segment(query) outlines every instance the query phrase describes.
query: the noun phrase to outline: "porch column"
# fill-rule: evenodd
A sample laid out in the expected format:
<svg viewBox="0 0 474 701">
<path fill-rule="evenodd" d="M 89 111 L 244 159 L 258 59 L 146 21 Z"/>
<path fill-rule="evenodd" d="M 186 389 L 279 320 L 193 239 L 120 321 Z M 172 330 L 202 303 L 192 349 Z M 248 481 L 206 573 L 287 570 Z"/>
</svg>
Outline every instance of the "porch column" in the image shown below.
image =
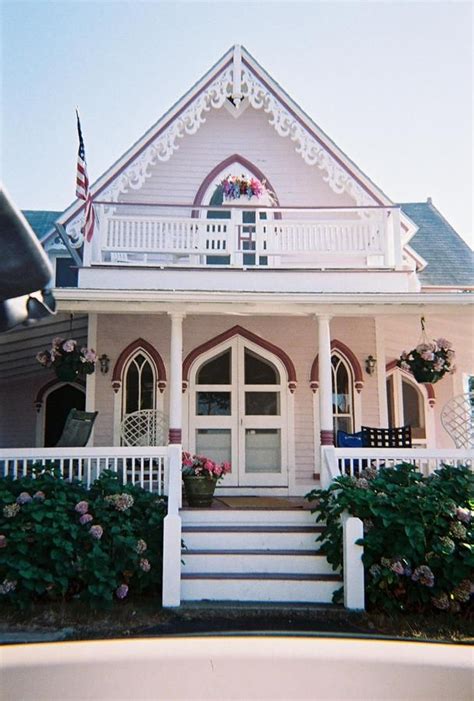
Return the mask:
<svg viewBox="0 0 474 701">
<path fill-rule="evenodd" d="M 171 320 L 170 369 L 169 445 L 168 450 L 168 513 L 164 520 L 163 541 L 163 564 L 162 603 L 163 607 L 176 607 L 180 605 L 181 597 L 181 537 L 182 531 L 179 510 L 181 503 L 181 467 L 182 413 L 182 323 L 185 315 L 181 313 L 169 313 Z"/>
<path fill-rule="evenodd" d="M 330 316 L 318 316 L 319 368 L 319 397 L 320 419 L 320 438 L 321 446 L 334 445 L 333 419 L 332 402 L 332 382 L 331 359 Z"/>
<path fill-rule="evenodd" d="M 185 313 L 168 313 L 171 318 L 170 370 L 170 392 L 169 425 L 169 444 L 181 444 L 182 440 L 182 371 L 183 337 L 182 326 Z"/>
</svg>

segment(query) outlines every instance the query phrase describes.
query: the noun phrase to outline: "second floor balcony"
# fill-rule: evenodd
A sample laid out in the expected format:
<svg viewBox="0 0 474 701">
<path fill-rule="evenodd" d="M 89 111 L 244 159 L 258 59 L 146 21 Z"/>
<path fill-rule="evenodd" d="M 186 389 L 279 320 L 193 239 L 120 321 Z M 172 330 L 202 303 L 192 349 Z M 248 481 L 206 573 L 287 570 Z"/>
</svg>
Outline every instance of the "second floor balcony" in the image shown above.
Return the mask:
<svg viewBox="0 0 474 701">
<path fill-rule="evenodd" d="M 402 268 L 402 242 L 400 220 L 400 210 L 397 206 L 387 207 L 291 207 L 285 208 L 225 205 L 219 208 L 188 205 L 150 205 L 134 203 L 97 203 L 95 205 L 96 217 L 96 229 L 92 242 L 86 248 L 83 261 L 86 267 L 97 265 L 164 267 L 203 267 L 287 269 L 358 269 L 373 268 L 394 270 Z"/>
</svg>

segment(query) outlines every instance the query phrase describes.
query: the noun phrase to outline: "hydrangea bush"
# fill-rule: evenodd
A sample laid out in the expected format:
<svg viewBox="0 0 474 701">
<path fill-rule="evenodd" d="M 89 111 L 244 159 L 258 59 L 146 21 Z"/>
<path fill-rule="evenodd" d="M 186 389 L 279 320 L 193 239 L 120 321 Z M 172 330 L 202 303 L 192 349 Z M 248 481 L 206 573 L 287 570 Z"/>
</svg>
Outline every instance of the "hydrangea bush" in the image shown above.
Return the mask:
<svg viewBox="0 0 474 701">
<path fill-rule="evenodd" d="M 364 536 L 363 540 L 366 595 L 369 606 L 375 610 L 424 612 L 435 609 L 449 610 L 455 614 L 469 605 L 474 586 L 474 514 L 471 510 L 474 497 L 474 476 L 468 467 L 444 466 L 426 478 L 412 464 L 402 464 L 393 468 L 383 468 L 378 472 L 369 467 L 356 478 L 345 476 L 337 477 L 327 490 L 314 490 L 307 495 L 307 499 L 316 500 L 317 521 L 325 524 L 324 532 L 320 535 L 321 548 L 334 568 L 342 567 L 342 537 L 341 514 L 346 511 L 364 522 Z M 340 600 L 343 590 L 339 590 L 335 599 Z"/>
<path fill-rule="evenodd" d="M 10 600 L 23 607 L 34 601 L 79 599 L 88 600 L 95 607 L 110 605 L 113 601 L 123 599 L 130 593 L 148 593 L 160 596 L 162 568 L 162 526 L 166 510 L 165 500 L 136 486 L 122 485 L 115 474 L 106 470 L 88 490 L 80 483 L 71 483 L 62 479 L 51 463 L 43 467 L 39 464 L 33 467 L 31 476 L 18 479 L 0 478 L 0 600 Z"/>
</svg>

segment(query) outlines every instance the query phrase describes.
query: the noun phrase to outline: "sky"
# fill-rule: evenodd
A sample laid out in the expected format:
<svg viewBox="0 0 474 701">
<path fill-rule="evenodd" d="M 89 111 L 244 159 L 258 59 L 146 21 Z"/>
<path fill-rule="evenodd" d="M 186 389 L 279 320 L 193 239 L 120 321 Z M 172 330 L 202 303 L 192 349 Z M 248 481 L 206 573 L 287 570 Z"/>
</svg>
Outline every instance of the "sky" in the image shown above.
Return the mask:
<svg viewBox="0 0 474 701">
<path fill-rule="evenodd" d="M 74 109 L 80 107 L 90 181 L 97 179 L 235 43 L 241 43 L 333 140 L 395 202 L 425 201 L 428 196 L 451 224 L 472 245 L 473 198 L 472 153 L 472 2 L 403 2 L 275 1 L 236 2 L 232 0 L 120 2 L 115 0 L 38 0 L 31 2 L 0 0 L 1 34 L 1 102 L 0 157 L 2 181 L 20 208 L 62 210 L 74 200 L 77 142 Z"/>
</svg>

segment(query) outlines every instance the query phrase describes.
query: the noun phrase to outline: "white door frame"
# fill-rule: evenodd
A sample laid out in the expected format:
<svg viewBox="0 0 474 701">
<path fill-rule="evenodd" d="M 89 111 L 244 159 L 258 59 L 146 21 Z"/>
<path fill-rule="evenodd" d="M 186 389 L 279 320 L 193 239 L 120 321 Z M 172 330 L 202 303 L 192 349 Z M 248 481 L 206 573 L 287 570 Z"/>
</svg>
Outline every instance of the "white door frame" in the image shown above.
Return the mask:
<svg viewBox="0 0 474 701">
<path fill-rule="evenodd" d="M 291 403 L 289 397 L 287 371 L 279 358 L 257 344 L 238 335 L 205 352 L 195 359 L 190 369 L 190 380 L 188 392 L 188 445 L 191 452 L 196 452 L 196 431 L 200 428 L 229 429 L 231 433 L 232 466 L 237 467 L 218 484 L 223 487 L 288 487 L 289 445 L 290 425 L 292 421 Z M 246 473 L 245 468 L 245 441 L 246 429 L 275 428 L 280 430 L 281 450 L 281 473 Z M 196 374 L 204 363 L 228 350 L 232 348 L 232 366 L 231 385 L 196 385 Z M 281 383 L 269 385 L 244 385 L 244 354 L 245 348 L 273 364 L 279 373 Z M 245 390 L 250 391 L 272 391 L 280 393 L 280 414 L 276 416 L 245 416 Z M 196 391 L 219 391 L 231 393 L 231 416 L 196 416 Z"/>
</svg>

